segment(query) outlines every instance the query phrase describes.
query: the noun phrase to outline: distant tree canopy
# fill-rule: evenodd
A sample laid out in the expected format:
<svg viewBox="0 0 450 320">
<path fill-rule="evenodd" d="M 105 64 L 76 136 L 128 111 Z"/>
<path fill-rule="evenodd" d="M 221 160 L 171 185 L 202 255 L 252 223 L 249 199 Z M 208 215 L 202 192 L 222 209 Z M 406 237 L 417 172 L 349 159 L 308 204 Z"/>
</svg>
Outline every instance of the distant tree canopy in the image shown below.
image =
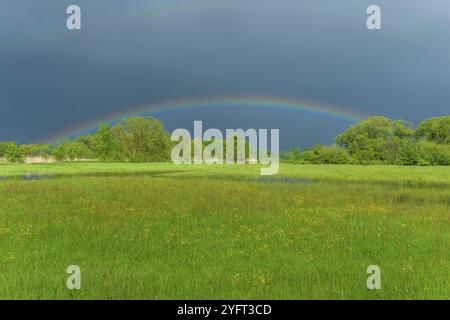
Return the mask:
<svg viewBox="0 0 450 320">
<path fill-rule="evenodd" d="M 113 160 L 137 162 L 158 162 L 170 160 L 171 148 L 172 144 L 170 139 L 170 135 L 165 131 L 162 122 L 152 117 L 148 118 L 135 117 L 123 120 L 123 124 L 117 125 L 111 128 L 111 136 L 105 133 L 101 138 L 101 142 L 105 144 L 111 143 L 111 153 L 107 155 Z"/>
<path fill-rule="evenodd" d="M 403 141 L 411 139 L 414 135 L 414 131 L 411 124 L 400 120 L 396 121 L 380 116 L 374 116 L 357 124 L 352 126 L 343 133 L 337 136 L 335 140 L 337 144 L 347 150 L 348 154 L 352 157 L 361 162 L 381 162 L 392 163 L 396 162 L 396 158 Z"/>
<path fill-rule="evenodd" d="M 0 156 L 5 158 L 7 161 L 12 162 L 23 162 L 25 157 L 24 148 L 23 148 L 16 143 L 14 142 L 1 142 L 0 145 Z"/>
<path fill-rule="evenodd" d="M 89 160 L 135 162 L 154 162 L 169 161 L 172 143 L 170 139 L 169 133 L 165 131 L 162 122 L 152 117 L 145 118 L 141 117 L 135 117 L 124 119 L 122 123 L 113 126 L 106 124 L 102 124 L 96 132 L 88 135 L 80 136 L 73 140 L 63 140 L 55 145 L 38 144 L 32 145 L 19 145 L 13 142 L 0 142 L 0 157 L 12 162 L 23 162 L 26 157 L 42 157 L 47 158 L 52 155 L 58 161 L 70 160 L 71 161 L 84 159 Z"/>
<path fill-rule="evenodd" d="M 346 131 L 337 136 L 333 145 L 327 146 L 319 144 L 312 148 L 303 151 L 298 148 L 281 153 L 281 160 L 297 163 L 330 164 L 388 164 L 411 165 L 450 165 L 450 116 L 432 118 L 422 121 L 415 130 L 412 124 L 402 120 L 394 120 L 381 116 L 374 116 L 349 127 Z M 38 157 L 47 158 L 52 157 L 59 161 L 89 160 L 127 162 L 160 162 L 169 161 L 173 145 L 169 133 L 165 131 L 163 123 L 152 117 L 135 117 L 125 119 L 120 123 L 115 125 L 101 124 L 97 131 L 91 134 L 80 136 L 73 140 L 63 140 L 54 145 L 40 144 L 28 144 L 20 145 L 14 142 L 0 142 L 0 157 L 10 162 L 24 162 L 26 157 Z M 250 146 L 247 141 L 243 145 L 248 160 Z M 203 148 L 209 145 L 212 141 L 203 141 Z M 237 140 L 235 140 L 235 160 L 236 156 Z M 226 155 L 226 144 L 222 153 Z"/>
<path fill-rule="evenodd" d="M 428 141 L 437 143 L 442 144 L 450 144 L 450 116 L 443 117 L 437 117 L 428 119 L 419 124 L 415 132 L 416 137 L 420 139 L 420 138 L 425 139 Z"/>
<path fill-rule="evenodd" d="M 374 116 L 349 127 L 346 131 L 336 137 L 336 145 L 327 147 L 318 145 L 303 152 L 299 149 L 289 150 L 281 155 L 282 159 L 290 162 L 311 163 L 331 163 L 340 164 L 344 163 L 367 164 L 392 164 L 415 165 L 450 165 L 450 116 L 428 119 L 420 123 L 415 131 L 411 124 L 402 120 L 393 120 L 380 116 Z"/>
<path fill-rule="evenodd" d="M 60 161 L 67 160 L 67 159 L 73 161 L 77 159 L 90 159 L 94 158 L 94 153 L 89 149 L 87 145 L 77 141 L 66 141 L 59 145 L 54 149 L 52 153 L 55 159 Z"/>
<path fill-rule="evenodd" d="M 152 117 L 145 118 L 141 117 L 125 118 L 122 123 L 117 125 L 111 126 L 105 124 L 101 125 L 96 133 L 90 135 L 78 137 L 75 141 L 68 143 L 68 147 L 72 147 L 72 155 L 76 155 L 76 158 L 95 158 L 104 161 L 145 162 L 161 162 L 170 160 L 171 146 L 170 136 L 164 129 L 162 122 Z M 65 157 L 70 159 L 70 148 L 66 153 Z"/>
</svg>

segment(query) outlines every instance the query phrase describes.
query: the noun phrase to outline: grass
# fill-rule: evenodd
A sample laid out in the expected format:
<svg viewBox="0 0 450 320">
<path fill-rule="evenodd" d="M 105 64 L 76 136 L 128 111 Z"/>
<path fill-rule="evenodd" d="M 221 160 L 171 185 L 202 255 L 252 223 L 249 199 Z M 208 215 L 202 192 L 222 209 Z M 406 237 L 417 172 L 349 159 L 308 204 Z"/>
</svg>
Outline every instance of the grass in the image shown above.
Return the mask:
<svg viewBox="0 0 450 320">
<path fill-rule="evenodd" d="M 159 164 L 126 164 L 65 163 L 41 165 L 0 165 L 0 231 L 0 299 L 320 299 L 450 299 L 450 168 L 440 167 L 348 166 L 314 166 L 282 164 L 279 176 L 260 178 L 258 166 L 207 166 Z M 70 265 L 79 265 L 82 273 L 82 290 L 67 290 L 65 269 Z M 382 290 L 368 290 L 366 268 L 374 264 L 381 267 Z"/>
</svg>

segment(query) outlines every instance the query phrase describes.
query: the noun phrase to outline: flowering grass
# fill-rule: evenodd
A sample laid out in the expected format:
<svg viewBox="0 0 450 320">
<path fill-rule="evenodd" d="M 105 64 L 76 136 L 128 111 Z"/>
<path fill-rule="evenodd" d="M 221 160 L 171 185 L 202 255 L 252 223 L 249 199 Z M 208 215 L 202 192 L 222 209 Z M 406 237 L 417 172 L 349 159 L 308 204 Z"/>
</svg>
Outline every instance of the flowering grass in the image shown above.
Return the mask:
<svg viewBox="0 0 450 320">
<path fill-rule="evenodd" d="M 450 169 L 442 167 L 347 166 L 307 166 L 282 164 L 279 176 L 260 178 L 257 166 L 207 166 L 159 164 L 124 164 L 67 163 L 42 165 L 0 165 L 0 231 L 0 298 L 7 299 L 359 299 L 450 299 Z M 78 265 L 81 269 L 82 290 L 67 290 L 65 269 L 70 265 Z M 382 290 L 368 290 L 366 268 L 374 264 L 381 267 Z"/>
</svg>

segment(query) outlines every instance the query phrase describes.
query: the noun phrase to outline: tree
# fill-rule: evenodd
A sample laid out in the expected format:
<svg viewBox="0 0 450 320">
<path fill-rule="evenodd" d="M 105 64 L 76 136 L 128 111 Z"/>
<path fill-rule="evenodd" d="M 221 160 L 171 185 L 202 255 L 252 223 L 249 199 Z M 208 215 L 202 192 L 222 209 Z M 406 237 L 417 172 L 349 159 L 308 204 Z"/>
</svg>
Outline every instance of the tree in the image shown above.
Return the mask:
<svg viewBox="0 0 450 320">
<path fill-rule="evenodd" d="M 93 157 L 91 150 L 84 144 L 80 142 L 76 141 L 67 141 L 57 146 L 53 151 L 53 155 L 57 161 L 61 161 L 68 160 L 73 161 L 77 159 L 89 159 Z"/>
<path fill-rule="evenodd" d="M 98 158 L 102 161 L 106 161 L 111 159 L 111 156 L 113 144 L 113 138 L 111 128 L 108 124 L 102 124 L 99 128 L 95 135 L 95 143 L 94 141 L 95 148 L 95 152 Z"/>
<path fill-rule="evenodd" d="M 295 148 L 281 153 L 280 155 L 280 159 L 286 161 L 300 163 L 304 162 L 304 159 L 303 154 L 300 148 Z"/>
<path fill-rule="evenodd" d="M 304 160 L 310 163 L 317 164 L 341 164 L 350 163 L 351 159 L 346 150 L 335 145 L 329 146 L 325 146 L 318 144 L 312 149 L 305 151 L 303 155 Z"/>
<path fill-rule="evenodd" d="M 0 142 L 0 157 L 6 157 L 7 150 L 11 147 L 12 144 L 14 144 L 14 142 Z"/>
<path fill-rule="evenodd" d="M 420 146 L 414 141 L 407 141 L 400 147 L 399 154 L 399 164 L 406 165 L 416 165 L 420 164 L 421 160 L 421 153 Z"/>
<path fill-rule="evenodd" d="M 152 117 L 145 118 L 141 117 L 132 117 L 124 120 L 122 125 L 114 131 L 114 137 L 119 140 L 115 142 L 116 148 L 125 153 L 127 160 L 134 162 L 158 162 L 170 160 L 171 144 L 169 135 L 164 129 L 162 122 Z"/>
<path fill-rule="evenodd" d="M 427 141 L 418 141 L 419 155 L 419 160 L 417 164 L 422 165 L 450 165 L 450 146 L 446 144 L 439 144 Z"/>
<path fill-rule="evenodd" d="M 128 141 L 126 133 L 125 133 L 123 125 L 116 125 L 111 128 L 113 137 L 112 144 L 112 151 L 111 158 L 116 161 L 124 162 L 125 161 L 129 161 L 130 156 L 131 152 L 130 150 L 130 146 L 128 146 Z"/>
<path fill-rule="evenodd" d="M 299 163 L 335 164 L 352 163 L 370 164 L 374 163 L 412 165 L 450 165 L 450 116 L 432 118 L 422 121 L 415 131 L 409 122 L 401 120 L 394 121 L 382 116 L 374 116 L 350 127 L 344 132 L 336 137 L 336 144 L 331 146 L 318 145 L 303 152 L 298 148 L 281 153 L 281 160 Z M 95 133 L 81 136 L 72 141 L 64 139 L 53 145 L 39 144 L 27 144 L 19 145 L 14 142 L 0 142 L 0 157 L 12 162 L 23 162 L 26 156 L 33 157 L 48 157 L 51 153 L 57 160 L 96 159 L 103 161 L 141 162 L 154 162 L 169 161 L 172 147 L 177 144 L 171 142 L 169 134 L 165 130 L 162 122 L 152 117 L 135 117 L 125 119 L 119 124 L 112 126 L 103 123 Z M 245 160 L 250 160 L 250 156 L 254 157 L 253 149 L 245 137 L 240 141 L 241 133 L 233 137 L 234 145 L 234 160 L 237 161 L 237 152 L 238 146 L 245 151 Z M 217 151 L 216 140 L 202 141 L 202 152 L 206 152 L 214 158 Z M 223 151 L 223 156 L 227 156 L 227 142 L 222 139 Z M 191 153 L 195 152 L 192 146 Z"/>
<path fill-rule="evenodd" d="M 42 144 L 24 144 L 20 146 L 25 156 L 30 157 L 39 157 L 48 158 L 51 154 L 52 153 L 50 145 Z"/>
<path fill-rule="evenodd" d="M 13 142 L 4 142 L 6 143 L 2 143 L 2 147 L 1 147 L 3 155 L 6 159 L 7 161 L 15 163 L 21 163 L 25 161 L 25 155 L 23 150 L 17 143 Z"/>
<path fill-rule="evenodd" d="M 86 145 L 80 142 L 73 141 L 66 143 L 65 150 L 66 155 L 72 162 L 76 159 L 88 159 L 92 157 L 92 153 L 91 152 Z"/>
<path fill-rule="evenodd" d="M 96 138 L 95 134 L 87 134 L 89 135 L 85 135 L 77 137 L 74 141 L 77 142 L 84 144 L 89 150 L 93 158 L 94 156 L 95 158 L 96 148 Z"/>
<path fill-rule="evenodd" d="M 112 126 L 105 124 L 100 125 L 99 129 L 95 133 L 79 137 L 72 142 L 65 141 L 61 143 L 53 150 L 53 154 L 57 160 L 87 158 L 96 158 L 102 161 L 120 161 L 143 162 L 151 162 L 170 161 L 171 146 L 172 146 L 169 135 L 164 129 L 163 123 L 152 117 L 145 118 L 141 117 L 130 118 L 124 119 L 122 123 Z"/>
<path fill-rule="evenodd" d="M 337 136 L 336 143 L 347 150 L 350 156 L 362 163 L 377 163 L 375 162 L 393 163 L 397 163 L 398 152 L 401 146 L 403 140 L 413 139 L 414 131 L 411 124 L 401 120 L 395 121 L 385 117 L 379 116 L 373 116 L 357 124 L 353 125 L 343 133 Z"/>
<path fill-rule="evenodd" d="M 62 161 L 66 159 L 67 157 L 66 150 L 65 146 L 67 146 L 63 143 L 54 148 L 52 152 L 53 157 L 58 161 Z"/>
<path fill-rule="evenodd" d="M 450 116 L 446 116 L 444 117 L 436 117 L 428 119 L 420 123 L 416 130 L 415 134 L 418 139 L 424 139 L 428 141 L 442 144 L 443 143 L 450 144 Z"/>
</svg>

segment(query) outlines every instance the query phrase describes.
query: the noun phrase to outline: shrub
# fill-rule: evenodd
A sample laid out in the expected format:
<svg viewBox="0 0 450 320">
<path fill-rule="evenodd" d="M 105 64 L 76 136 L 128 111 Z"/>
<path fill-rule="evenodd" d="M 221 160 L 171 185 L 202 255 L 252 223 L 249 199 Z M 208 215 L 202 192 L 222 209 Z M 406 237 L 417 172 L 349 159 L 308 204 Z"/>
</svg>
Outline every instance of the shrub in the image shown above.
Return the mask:
<svg viewBox="0 0 450 320">
<path fill-rule="evenodd" d="M 420 123 L 416 130 L 415 134 L 418 139 L 424 139 L 428 141 L 443 144 L 450 144 L 450 116 L 446 116 L 442 117 L 436 117 L 427 119 Z"/>
<path fill-rule="evenodd" d="M 5 148 L 4 151 L 4 157 L 5 157 L 7 161 L 15 163 L 23 163 L 25 160 L 25 156 L 24 151 L 20 146 L 15 143 L 11 142 L 12 143 L 7 143 Z"/>
<path fill-rule="evenodd" d="M 304 151 L 304 157 L 305 161 L 316 164 L 340 164 L 353 163 L 349 155 L 346 150 L 335 145 L 327 147 L 319 144 L 314 147 L 313 149 Z"/>
<path fill-rule="evenodd" d="M 53 155 L 57 161 L 62 161 L 68 159 L 72 161 L 76 159 L 88 158 L 92 158 L 92 153 L 86 145 L 80 142 L 74 141 L 68 141 L 70 142 L 65 142 L 57 147 L 53 151 Z"/>
<path fill-rule="evenodd" d="M 388 118 L 380 116 L 373 116 L 357 124 L 353 125 L 344 132 L 336 137 L 336 143 L 347 150 L 350 156 L 356 159 L 361 163 L 396 163 L 399 151 L 402 141 L 413 137 L 414 131 L 411 124 L 401 120 L 394 121 Z"/>
<path fill-rule="evenodd" d="M 418 165 L 420 161 L 421 156 L 421 152 L 420 147 L 416 142 L 412 141 L 408 141 L 404 143 L 403 143 L 399 150 L 399 155 L 398 164 L 407 165 Z"/>
<path fill-rule="evenodd" d="M 419 151 L 419 160 L 417 164 L 422 165 L 450 165 L 450 146 L 448 145 L 435 143 L 426 141 L 419 141 L 417 144 Z"/>
<path fill-rule="evenodd" d="M 281 153 L 280 155 L 280 159 L 285 161 L 299 163 L 303 163 L 304 161 L 303 155 L 301 150 L 298 148 L 290 150 Z"/>
</svg>

